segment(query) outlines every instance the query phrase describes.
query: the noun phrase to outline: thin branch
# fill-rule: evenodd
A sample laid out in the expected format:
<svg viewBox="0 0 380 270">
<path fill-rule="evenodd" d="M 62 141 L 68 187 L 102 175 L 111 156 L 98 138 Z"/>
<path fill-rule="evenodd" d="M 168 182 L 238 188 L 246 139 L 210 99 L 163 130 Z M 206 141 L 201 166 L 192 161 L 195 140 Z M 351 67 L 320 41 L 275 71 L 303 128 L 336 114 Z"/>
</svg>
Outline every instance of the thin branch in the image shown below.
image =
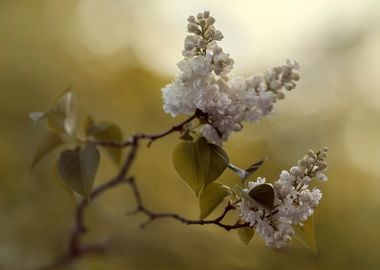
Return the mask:
<svg viewBox="0 0 380 270">
<path fill-rule="evenodd" d="M 149 146 L 155 141 L 172 133 L 179 131 L 179 132 L 183 130 L 184 126 L 189 123 L 193 120 L 202 116 L 203 114 L 202 112 L 197 110 L 193 115 L 184 121 L 178 124 L 173 126 L 168 130 L 161 133 L 155 134 L 151 134 L 139 133 L 134 135 L 125 141 L 121 142 L 111 141 L 102 141 L 96 140 L 92 141 L 92 143 L 106 147 L 123 148 L 130 146 L 134 144 L 134 140 L 147 139 L 148 141 L 148 146 Z"/>
<path fill-rule="evenodd" d="M 154 212 L 148 209 L 143 203 L 142 198 L 135 180 L 131 177 L 128 182 L 132 188 L 137 205 L 135 210 L 127 214 L 135 214 L 140 213 L 145 214 L 148 218 L 148 220 L 140 225 L 143 228 L 150 224 L 152 222 L 158 219 L 168 219 L 166 218 L 174 219 L 188 225 L 215 225 L 220 227 L 228 231 L 244 227 L 248 227 L 250 225 L 247 223 L 237 223 L 232 225 L 223 223 L 222 221 L 226 216 L 228 212 L 235 209 L 235 206 L 229 203 L 225 208 L 222 214 L 218 217 L 214 219 L 208 220 L 194 220 L 188 219 L 184 217 L 174 213 L 160 213 Z"/>
</svg>

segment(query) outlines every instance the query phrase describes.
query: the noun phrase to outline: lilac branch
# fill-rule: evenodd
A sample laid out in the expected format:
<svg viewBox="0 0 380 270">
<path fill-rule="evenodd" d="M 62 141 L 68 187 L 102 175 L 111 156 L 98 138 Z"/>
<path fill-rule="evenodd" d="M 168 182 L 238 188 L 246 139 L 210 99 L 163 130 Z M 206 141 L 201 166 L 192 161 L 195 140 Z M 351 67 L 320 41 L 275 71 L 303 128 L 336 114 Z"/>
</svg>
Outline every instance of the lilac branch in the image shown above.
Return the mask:
<svg viewBox="0 0 380 270">
<path fill-rule="evenodd" d="M 92 141 L 92 143 L 106 147 L 123 148 L 133 145 L 135 140 L 140 141 L 138 140 L 144 139 L 148 140 L 148 146 L 150 146 L 153 142 L 170 134 L 176 132 L 180 132 L 183 130 L 184 126 L 191 122 L 192 121 L 197 118 L 202 118 L 203 114 L 204 113 L 199 110 L 197 110 L 193 115 L 184 121 L 179 124 L 173 126 L 168 130 L 161 133 L 155 134 L 148 134 L 140 133 L 136 134 L 125 141 L 121 142 L 109 141 L 100 141 L 98 140 Z"/>
<path fill-rule="evenodd" d="M 226 224 L 222 222 L 226 216 L 228 212 L 235 209 L 235 206 L 230 203 L 226 206 L 222 214 L 218 217 L 214 219 L 208 220 L 194 220 L 188 219 L 184 217 L 174 213 L 158 213 L 148 209 L 143 203 L 141 195 L 136 182 L 134 178 L 130 178 L 128 182 L 133 190 L 136 201 L 137 206 L 135 210 L 129 213 L 129 215 L 134 214 L 141 213 L 147 216 L 147 221 L 141 224 L 141 228 L 144 228 L 152 222 L 158 219 L 173 219 L 187 225 L 215 225 L 224 229 L 227 231 L 244 227 L 248 227 L 250 224 L 237 222 L 237 223 L 232 225 Z"/>
<path fill-rule="evenodd" d="M 133 177 L 127 177 L 130 168 L 137 155 L 140 140 L 148 140 L 148 146 L 157 140 L 175 132 L 181 132 L 188 123 L 197 118 L 203 120 L 205 116 L 201 111 L 197 110 L 195 114 L 182 122 L 161 133 L 155 134 L 147 134 L 139 133 L 132 136 L 127 140 L 123 142 L 107 141 L 93 141 L 95 144 L 107 147 L 130 147 L 126 159 L 117 175 L 116 176 L 93 190 L 90 196 L 92 201 L 108 190 L 119 185 L 124 183 L 129 184 L 132 189 L 137 204 L 137 208 L 131 214 L 143 213 L 149 218 L 145 223 L 141 224 L 141 228 L 158 219 L 173 219 L 188 225 L 215 225 L 228 231 L 249 226 L 248 224 L 239 222 L 233 225 L 222 223 L 223 219 L 226 217 L 227 213 L 236 208 L 232 204 L 228 204 L 220 216 L 211 220 L 191 220 L 174 213 L 157 213 L 150 210 L 144 206 L 143 201 L 135 180 Z M 67 253 L 61 258 L 50 265 L 38 270 L 52 270 L 66 265 L 89 253 L 104 253 L 107 247 L 103 244 L 84 245 L 81 241 L 83 237 L 88 231 L 84 221 L 86 209 L 88 208 L 89 202 L 82 198 L 75 209 L 74 220 L 74 225 L 70 235 L 70 239 Z"/>
</svg>

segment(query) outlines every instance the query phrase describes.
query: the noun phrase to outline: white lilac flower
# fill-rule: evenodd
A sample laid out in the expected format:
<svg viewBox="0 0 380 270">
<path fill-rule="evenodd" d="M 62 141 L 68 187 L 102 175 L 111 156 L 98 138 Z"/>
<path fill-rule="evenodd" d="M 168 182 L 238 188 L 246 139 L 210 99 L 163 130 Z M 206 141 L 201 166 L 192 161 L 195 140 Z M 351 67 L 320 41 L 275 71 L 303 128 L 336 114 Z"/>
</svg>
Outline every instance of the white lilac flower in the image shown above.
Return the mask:
<svg viewBox="0 0 380 270">
<path fill-rule="evenodd" d="M 199 109 L 205 116 L 208 122 L 215 130 L 219 137 L 212 136 L 210 127 L 205 127 L 203 133 L 212 142 L 220 145 L 222 141 L 226 141 L 231 133 L 242 129 L 244 121 L 257 122 L 272 113 L 274 102 L 285 97 L 281 89 L 292 90 L 299 76 L 296 72 L 299 68 L 297 63 L 287 61 L 285 65 L 275 67 L 262 75 L 258 75 L 245 78 L 241 77 L 227 77 L 234 65 L 233 59 L 218 46 L 217 41 L 222 40 L 223 36 L 221 32 L 214 27 L 215 20 L 207 11 L 188 18 L 188 30 L 190 34 L 185 38 L 183 54 L 184 59 L 178 63 L 179 73 L 173 82 L 162 89 L 164 105 L 164 111 L 170 114 L 174 117 L 181 114 L 192 115 Z"/>
<path fill-rule="evenodd" d="M 262 207 L 249 197 L 249 192 L 257 186 L 265 183 L 265 178 L 259 178 L 255 181 L 251 181 L 247 183 L 247 188 L 242 191 L 246 193 L 246 196 L 242 196 L 241 201 L 237 206 L 240 212 L 240 217 L 242 221 L 248 223 L 265 241 L 267 245 L 278 248 L 282 248 L 285 244 L 291 240 L 295 233 L 293 225 L 303 224 L 313 213 L 315 208 L 317 207 L 322 197 L 322 192 L 317 188 L 310 189 L 308 185 L 313 178 L 317 178 L 322 174 L 327 178 L 324 173 L 327 169 L 327 164 L 325 160 L 327 156 L 327 147 L 315 153 L 311 150 L 303 159 L 298 162 L 299 165 L 292 167 L 289 171 L 283 170 L 280 175 L 278 180 L 273 183 L 273 189 L 275 196 L 273 209 L 266 209 Z"/>
</svg>

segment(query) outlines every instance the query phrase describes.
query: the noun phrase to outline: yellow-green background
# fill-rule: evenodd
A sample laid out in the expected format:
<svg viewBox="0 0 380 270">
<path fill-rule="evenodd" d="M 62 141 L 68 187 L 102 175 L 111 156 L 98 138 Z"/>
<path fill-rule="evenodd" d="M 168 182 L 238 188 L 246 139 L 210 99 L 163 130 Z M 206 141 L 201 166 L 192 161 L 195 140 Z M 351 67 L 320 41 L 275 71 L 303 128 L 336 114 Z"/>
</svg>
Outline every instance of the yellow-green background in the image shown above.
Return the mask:
<svg viewBox="0 0 380 270">
<path fill-rule="evenodd" d="M 27 117 L 28 112 L 45 109 L 50 99 L 71 82 L 79 99 L 81 111 L 91 113 L 96 119 L 113 121 L 121 126 L 126 136 L 137 131 L 150 133 L 163 131 L 180 120 L 171 118 L 162 111 L 161 88 L 172 80 L 176 71 L 175 65 L 181 58 L 186 16 L 207 9 L 217 18 L 216 26 L 224 32 L 223 48 L 236 60 L 234 73 L 242 75 L 263 71 L 290 58 L 301 63 L 301 80 L 297 88 L 276 106 L 276 113 L 258 124 L 247 124 L 243 132 L 233 135 L 225 147 L 234 163 L 244 167 L 265 156 L 270 157 L 258 173 L 273 182 L 281 170 L 291 167 L 310 148 L 330 147 L 328 182 L 320 185 L 324 195 L 315 217 L 319 256 L 315 257 L 294 241 L 285 250 L 277 251 L 266 247 L 258 237 L 248 246 L 242 245 L 233 231 L 228 233 L 216 227 L 186 226 L 172 220 L 160 220 L 141 231 L 138 226 L 143 220 L 141 216 L 125 217 L 125 211 L 133 209 L 134 202 L 127 186 L 111 191 L 92 203 L 85 221 L 92 230 L 86 240 L 108 241 L 111 250 L 107 255 L 84 258 L 66 269 L 261 269 L 379 269 L 380 181 L 380 73 L 380 6 L 378 0 L 348 1 L 257 1 L 199 1 L 45 0 L 1 0 L 0 8 L 0 270 L 32 269 L 52 261 L 65 251 L 72 219 L 74 205 L 59 186 L 53 174 L 53 166 L 58 153 L 49 156 L 30 174 L 29 167 L 36 146 L 45 130 L 43 124 L 33 124 Z M 192 193 L 174 172 L 170 160 L 171 150 L 178 140 L 176 134 L 156 142 L 150 149 L 142 149 L 133 168 L 146 204 L 157 211 L 172 211 L 194 219 L 199 215 L 197 202 Z M 96 184 L 111 177 L 118 170 L 104 155 Z M 221 181 L 232 184 L 239 181 L 232 173 L 226 172 Z"/>
</svg>

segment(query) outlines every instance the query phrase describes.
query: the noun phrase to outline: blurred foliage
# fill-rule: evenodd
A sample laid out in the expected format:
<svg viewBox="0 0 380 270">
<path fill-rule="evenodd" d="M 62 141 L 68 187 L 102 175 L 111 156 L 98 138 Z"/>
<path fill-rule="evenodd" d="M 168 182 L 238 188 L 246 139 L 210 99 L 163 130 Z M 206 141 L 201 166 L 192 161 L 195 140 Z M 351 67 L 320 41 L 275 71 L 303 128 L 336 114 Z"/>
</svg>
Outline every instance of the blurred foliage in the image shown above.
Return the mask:
<svg viewBox="0 0 380 270">
<path fill-rule="evenodd" d="M 235 233 L 227 233 L 216 227 L 186 226 L 171 220 L 158 221 L 141 231 L 138 226 L 143 218 L 125 216 L 125 212 L 134 208 L 130 189 L 124 187 L 111 191 L 94 202 L 87 216 L 87 223 L 92 228 L 88 238 L 108 241 L 111 249 L 106 255 L 89 257 L 72 265 L 72 269 L 253 269 L 379 269 L 380 259 L 376 251 L 379 240 L 378 227 L 380 220 L 379 177 L 378 161 L 380 127 L 377 123 L 380 115 L 378 104 L 379 92 L 367 92 L 380 87 L 374 76 L 358 80 L 358 75 L 372 74 L 373 62 L 363 74 L 356 55 L 377 55 L 379 46 L 368 46 L 378 41 L 371 24 L 349 38 L 339 39 L 339 33 L 334 33 L 313 63 L 302 70 L 300 85 L 277 108 L 275 115 L 259 124 L 247 125 L 244 131 L 234 135 L 225 146 L 232 161 L 240 167 L 247 168 L 253 160 L 269 157 L 257 173 L 274 181 L 282 169 L 291 167 L 308 148 L 319 148 L 326 145 L 330 148 L 328 182 L 321 187 L 324 197 L 315 217 L 317 243 L 320 251 L 317 257 L 306 251 L 295 241 L 283 251 L 268 249 L 256 236 L 248 246 L 242 244 Z M 0 4 L 0 97 L 2 126 L 0 133 L 0 228 L 0 269 L 31 269 L 49 262 L 63 253 L 72 221 L 73 203 L 58 186 L 52 172 L 52 159 L 43 160 L 31 174 L 29 169 L 36 147 L 46 130 L 30 121 L 27 116 L 29 112 L 44 109 L 50 98 L 71 84 L 79 97 L 82 111 L 91 111 L 95 119 L 112 121 L 120 126 L 126 135 L 139 131 L 150 133 L 161 131 L 178 122 L 162 112 L 160 88 L 171 80 L 171 76 L 158 75 L 143 65 L 129 48 L 106 56 L 95 55 L 74 41 L 82 34 L 74 24 L 76 1 L 50 1 L 23 1 L 3 0 Z M 190 218 L 198 218 L 199 210 L 197 200 L 179 178 L 171 164 L 171 153 L 178 135 L 171 135 L 142 150 L 132 170 L 141 186 L 147 206 L 157 210 L 177 212 Z M 102 159 L 95 185 L 110 178 L 118 168 L 108 159 Z M 241 180 L 230 171 L 225 171 L 220 182 L 232 184 Z M 332 33 L 325 29 L 328 37 Z M 211 216 L 219 214 L 217 209 Z M 146 42 L 150 42 L 146 32 Z"/>
</svg>

